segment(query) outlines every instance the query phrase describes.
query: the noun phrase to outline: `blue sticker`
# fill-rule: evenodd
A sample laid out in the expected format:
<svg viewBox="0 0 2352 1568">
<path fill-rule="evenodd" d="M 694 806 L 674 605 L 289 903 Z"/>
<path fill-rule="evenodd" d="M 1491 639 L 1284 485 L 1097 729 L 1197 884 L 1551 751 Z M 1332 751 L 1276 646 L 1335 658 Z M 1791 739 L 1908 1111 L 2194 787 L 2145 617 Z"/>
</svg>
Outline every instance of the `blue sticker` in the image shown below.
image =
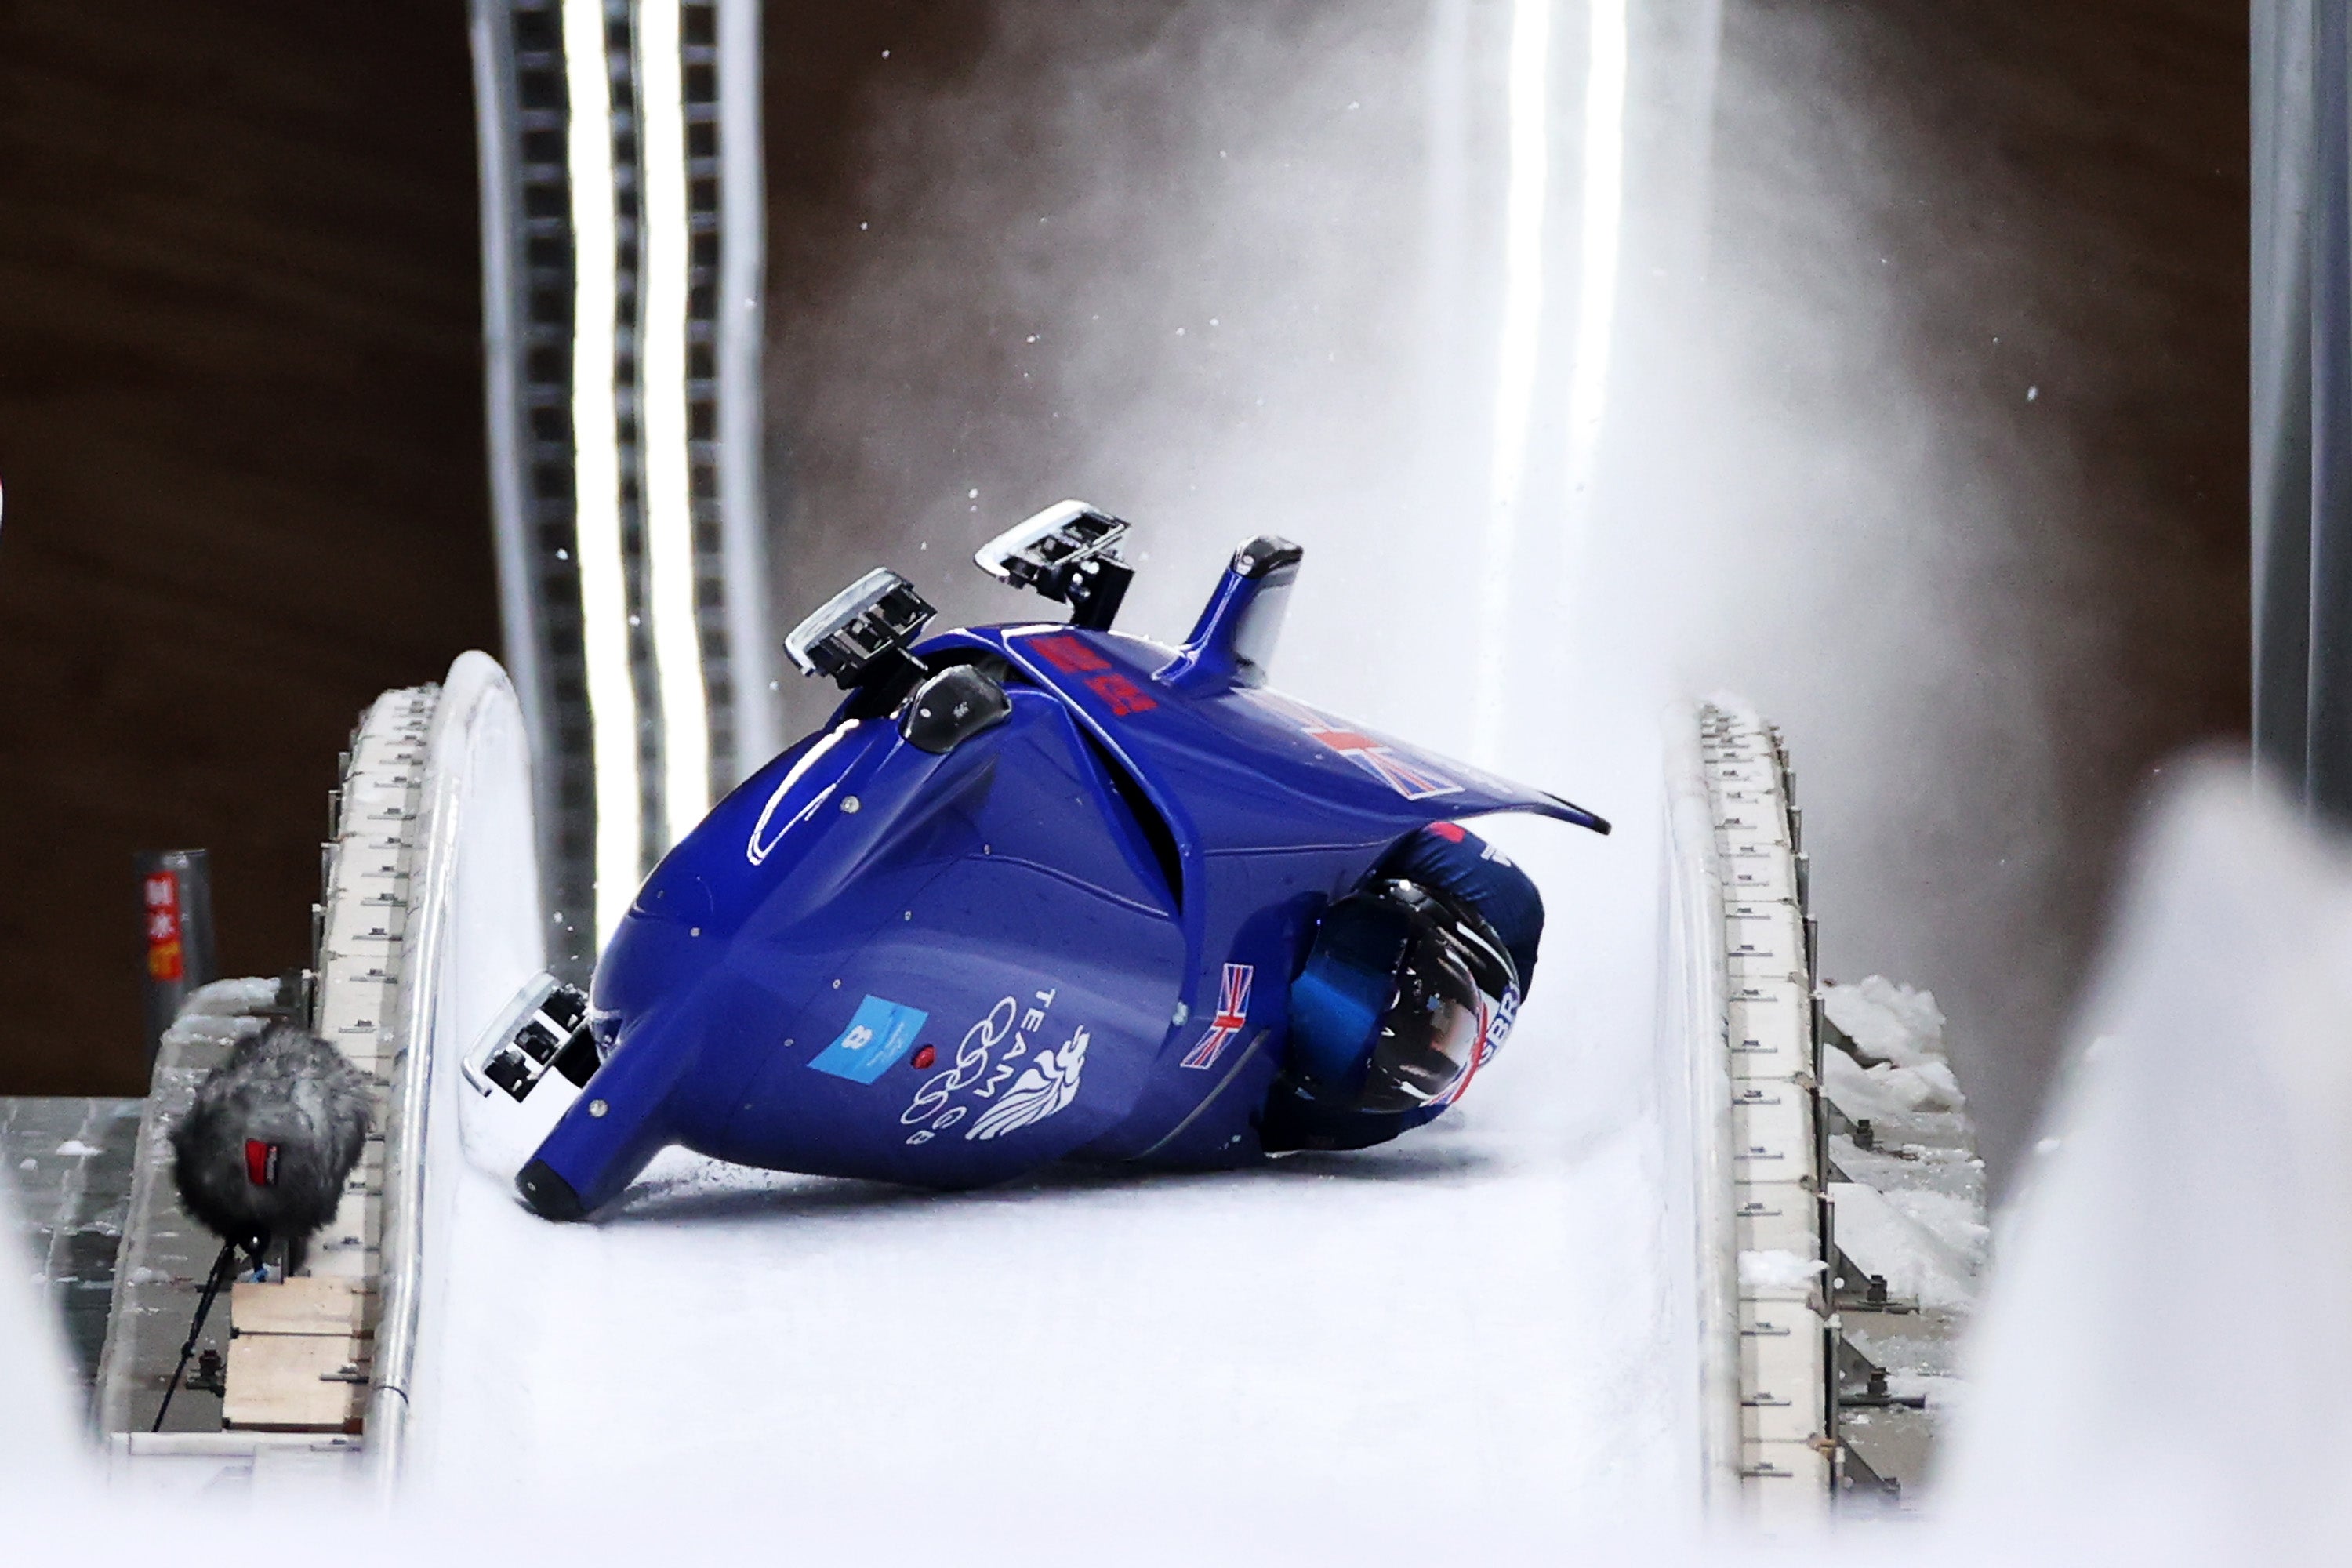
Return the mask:
<svg viewBox="0 0 2352 1568">
<path fill-rule="evenodd" d="M 845 1032 L 807 1063 L 811 1068 L 863 1084 L 871 1084 L 908 1052 L 929 1017 L 925 1012 L 868 994 L 864 998 Z"/>
</svg>

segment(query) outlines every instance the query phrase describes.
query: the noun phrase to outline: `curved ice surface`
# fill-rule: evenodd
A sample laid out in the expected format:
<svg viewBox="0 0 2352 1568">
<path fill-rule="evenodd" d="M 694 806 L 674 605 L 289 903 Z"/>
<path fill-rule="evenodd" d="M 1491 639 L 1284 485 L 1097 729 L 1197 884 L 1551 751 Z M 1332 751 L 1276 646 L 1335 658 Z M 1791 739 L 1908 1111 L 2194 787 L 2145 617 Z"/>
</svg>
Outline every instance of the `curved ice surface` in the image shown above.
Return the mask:
<svg viewBox="0 0 2352 1568">
<path fill-rule="evenodd" d="M 1657 850 L 1653 822 L 1633 812 L 1607 844 L 1542 823 L 1505 824 L 1496 833 L 1546 889 L 1552 913 L 1542 978 L 1510 1044 L 1454 1116 L 1375 1152 L 1294 1157 L 1252 1172 L 1176 1177 L 1074 1169 L 960 1196 L 746 1171 L 671 1151 L 597 1224 L 552 1226 L 522 1210 L 506 1179 L 557 1106 L 531 1104 L 517 1124 L 462 1087 L 457 1058 L 536 963 L 505 899 L 461 905 L 451 952 L 471 956 L 445 989 L 432 1162 L 440 1184 L 415 1404 L 414 1484 L 459 1494 L 497 1475 L 506 1495 L 565 1492 L 622 1471 L 835 1499 L 919 1484 L 929 1507 L 954 1498 L 993 1508 L 1034 1486 L 1050 1499 L 1155 1494 L 1215 1506 L 1321 1507 L 1344 1497 L 1499 1520 L 1688 1517 L 1697 1494 L 1688 1231 L 1677 1194 L 1691 1163 L 1661 1130 L 1650 1066 Z M 460 885 L 487 888 L 528 873 L 510 837 L 468 844 Z M 1654 797 L 1654 757 L 1633 757 L 1606 792 L 1622 806 Z"/>
</svg>

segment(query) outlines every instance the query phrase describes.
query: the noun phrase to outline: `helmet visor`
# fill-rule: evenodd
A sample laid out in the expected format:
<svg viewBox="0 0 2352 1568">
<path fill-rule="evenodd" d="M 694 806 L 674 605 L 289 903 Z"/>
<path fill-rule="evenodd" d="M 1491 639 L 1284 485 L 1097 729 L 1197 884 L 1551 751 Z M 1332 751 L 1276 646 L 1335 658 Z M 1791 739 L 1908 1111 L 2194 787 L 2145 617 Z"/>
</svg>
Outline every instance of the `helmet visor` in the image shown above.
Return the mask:
<svg viewBox="0 0 2352 1568">
<path fill-rule="evenodd" d="M 1428 1106 L 1456 1089 L 1475 1061 L 1487 1013 L 1479 990 L 1454 945 L 1432 930 L 1416 933 L 1399 969 L 1395 994 L 1378 1027 L 1360 1110 L 1398 1113 Z"/>
</svg>

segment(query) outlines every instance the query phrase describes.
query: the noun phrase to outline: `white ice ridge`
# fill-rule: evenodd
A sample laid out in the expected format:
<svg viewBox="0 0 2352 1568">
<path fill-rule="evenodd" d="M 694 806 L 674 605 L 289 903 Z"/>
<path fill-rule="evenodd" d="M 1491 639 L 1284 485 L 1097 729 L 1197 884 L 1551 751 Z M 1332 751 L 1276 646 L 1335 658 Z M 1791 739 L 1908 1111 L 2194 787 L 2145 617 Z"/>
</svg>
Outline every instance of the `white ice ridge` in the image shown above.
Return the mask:
<svg viewBox="0 0 2352 1568">
<path fill-rule="evenodd" d="M 229 1045 L 259 1033 L 268 1021 L 257 1014 L 277 1005 L 281 984 L 271 977 L 237 977 L 215 980 L 196 988 L 183 1000 L 173 1023 L 165 1029 L 165 1037 L 176 1044 Z"/>
<path fill-rule="evenodd" d="M 1428 1496 L 1472 1536 L 1539 1519 L 1693 1518 L 1696 1489 L 1688 1242 L 1659 1234 L 1661 1204 L 1687 1202 L 1688 1152 L 1667 1140 L 1649 1046 L 1654 984 L 1655 825 L 1633 813 L 1606 842 L 1530 821 L 1490 831 L 1548 891 L 1547 964 L 1513 1042 L 1463 1105 L 1433 1126 L 1363 1154 L 1304 1154 L 1254 1170 L 1190 1176 L 1071 1169 L 960 1195 L 749 1171 L 672 1151 L 593 1224 L 551 1225 L 517 1204 L 509 1178 L 562 1102 L 552 1085 L 521 1107 L 455 1095 L 457 1057 L 542 959 L 499 889 L 526 885 L 527 834 L 488 834 L 466 847 L 435 1040 L 429 1297 L 421 1332 L 409 1481 L 420 1498 L 469 1498 L 494 1473 L 509 1497 L 556 1497 L 650 1474 L 748 1495 L 783 1484 L 835 1510 L 914 1478 L 928 1506 L 999 1513 L 1034 1493 L 1034 1527 L 1055 1540 L 1119 1499 L 1202 1497 L 1222 1509 L 1295 1510 L 1299 1497 Z"/>
<path fill-rule="evenodd" d="M 2126 1541 L 2158 1544 L 2165 1563 L 2352 1562 L 2352 1338 L 2340 1331 L 2352 1300 L 2352 1053 L 2344 1046 L 2352 1001 L 2352 870 L 2341 840 L 2321 837 L 2285 800 L 2250 789 L 2242 758 L 2191 770 L 2166 801 L 2127 888 L 2124 915 L 2085 1006 L 2077 1050 L 2004 1236 L 2000 1267 L 1970 1352 L 1972 1393 L 1956 1433 L 1946 1499 L 1958 1524 L 2042 1553 L 2122 1562 Z"/>
<path fill-rule="evenodd" d="M 1849 1121 L 1869 1124 L 1869 1142 L 1841 1133 L 1831 1138 L 1832 1160 L 1853 1182 L 1832 1184 L 1838 1244 L 1864 1270 L 1885 1278 L 1891 1295 L 1932 1310 L 1964 1312 L 1972 1306 L 1990 1247 L 1982 1163 L 1974 1153 L 1964 1099 L 1945 1052 L 1943 1016 L 1931 993 L 1873 975 L 1856 984 L 1824 985 L 1824 1011 L 1863 1059 L 1833 1047 L 1822 1052 L 1823 1091 Z"/>
<path fill-rule="evenodd" d="M 1966 1311 L 1974 1302 L 1977 1254 L 1981 1252 L 1981 1240 L 1968 1249 L 1968 1238 L 1984 1234 L 1979 1209 L 1965 1201 L 1931 1194 L 1898 1193 L 1891 1195 L 1862 1183 L 1832 1184 L 1838 1246 L 1863 1268 L 1884 1279 L 1891 1296 L 1933 1310 Z M 1917 1218 L 1911 1202 L 1926 1196 L 1948 1209 L 1937 1225 Z"/>
<path fill-rule="evenodd" d="M 1763 1250 L 1742 1250 L 1738 1255 L 1738 1277 L 1741 1287 L 1750 1289 L 1803 1290 L 1827 1268 L 1823 1260 L 1784 1250 L 1767 1249 Z"/>
<path fill-rule="evenodd" d="M 164 1031 L 163 1039 L 174 1044 L 194 1044 L 230 1045 L 260 1033 L 267 1026 L 268 1019 L 252 1016 L 216 1016 L 197 1014 L 181 1016 Z"/>
<path fill-rule="evenodd" d="M 1865 1059 L 1907 1068 L 1946 1061 L 1943 1031 L 1947 1022 L 1930 992 L 1873 974 L 1857 983 L 1825 984 L 1824 1005 L 1830 1018 L 1853 1042 Z"/>
<path fill-rule="evenodd" d="M 268 977 L 238 977 L 215 980 L 200 986 L 184 997 L 176 1014 L 177 1018 L 207 1017 L 226 1018 L 253 1014 L 276 1005 L 280 991 L 280 981 Z"/>
</svg>

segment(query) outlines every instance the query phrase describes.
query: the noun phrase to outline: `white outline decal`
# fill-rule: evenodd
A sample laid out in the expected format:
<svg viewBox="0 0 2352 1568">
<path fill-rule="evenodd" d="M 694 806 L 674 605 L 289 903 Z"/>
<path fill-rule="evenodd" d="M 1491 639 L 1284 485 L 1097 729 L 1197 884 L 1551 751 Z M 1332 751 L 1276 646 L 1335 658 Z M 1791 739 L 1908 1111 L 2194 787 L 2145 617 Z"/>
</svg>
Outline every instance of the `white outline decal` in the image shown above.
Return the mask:
<svg viewBox="0 0 2352 1568">
<path fill-rule="evenodd" d="M 967 1140 L 989 1140 L 1039 1122 L 1068 1106 L 1076 1097 L 1089 1039 L 1088 1032 L 1083 1026 L 1057 1050 L 1042 1050 L 999 1102 L 980 1117 L 966 1134 Z"/>
<path fill-rule="evenodd" d="M 818 760 L 858 725 L 859 720 L 852 719 L 845 721 L 815 744 L 794 763 L 769 798 L 745 846 L 748 861 L 754 866 L 761 865 L 788 832 L 832 792 L 830 784 L 803 810 L 783 825 L 772 837 L 764 837 L 774 815 L 793 788 L 801 781 Z"/>
</svg>

